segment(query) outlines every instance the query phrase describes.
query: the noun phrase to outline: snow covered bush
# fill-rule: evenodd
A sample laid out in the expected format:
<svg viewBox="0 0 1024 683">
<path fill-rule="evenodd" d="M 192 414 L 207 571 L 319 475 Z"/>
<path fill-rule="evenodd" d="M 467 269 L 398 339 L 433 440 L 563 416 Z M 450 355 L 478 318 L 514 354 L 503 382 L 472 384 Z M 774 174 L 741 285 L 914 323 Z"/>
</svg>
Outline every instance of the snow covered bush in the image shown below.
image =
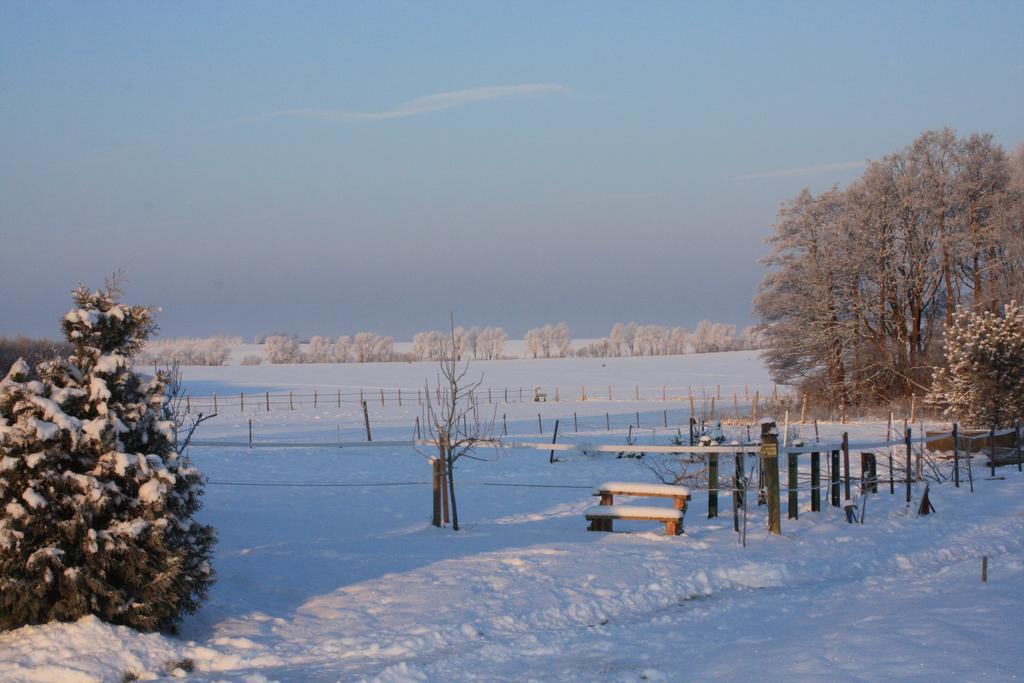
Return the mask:
<svg viewBox="0 0 1024 683">
<path fill-rule="evenodd" d="M 264 345 L 266 358 L 270 363 L 275 364 L 298 363 L 302 361 L 302 356 L 298 341 L 289 336 L 278 335 L 274 335 L 266 338 Z"/>
<path fill-rule="evenodd" d="M 1004 306 L 1003 315 L 987 311 L 977 312 L 966 309 L 957 312 L 945 333 L 945 366 L 936 371 L 927 401 L 942 408 L 946 415 L 976 426 L 1008 425 L 1016 418 L 1024 417 L 1024 309 L 1014 301 Z"/>
<path fill-rule="evenodd" d="M 146 377 L 132 371 L 132 360 L 154 329 L 150 308 L 120 304 L 115 282 L 96 292 L 81 287 L 74 292 L 76 307 L 62 321 L 63 334 L 74 349 L 70 357 L 41 363 L 33 370 L 23 360 L 16 363 L 0 384 L 0 589 L 0 628 L 7 629 L 56 620 L 69 622 L 91 614 L 109 622 L 146 630 L 172 630 L 183 614 L 196 611 L 214 578 L 209 559 L 215 539 L 214 530 L 191 519 L 199 507 L 204 478 L 186 459 L 175 452 L 176 435 L 167 404 L 165 375 Z"/>
</svg>

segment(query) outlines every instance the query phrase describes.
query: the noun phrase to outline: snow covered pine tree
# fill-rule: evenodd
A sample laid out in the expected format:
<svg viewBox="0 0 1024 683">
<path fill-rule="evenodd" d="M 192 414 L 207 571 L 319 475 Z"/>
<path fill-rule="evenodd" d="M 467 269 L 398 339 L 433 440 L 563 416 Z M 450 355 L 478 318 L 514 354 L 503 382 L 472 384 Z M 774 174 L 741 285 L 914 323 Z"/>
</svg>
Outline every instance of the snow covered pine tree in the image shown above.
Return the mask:
<svg viewBox="0 0 1024 683">
<path fill-rule="evenodd" d="M 168 418 L 164 374 L 148 377 L 134 373 L 130 360 L 155 328 L 149 308 L 120 304 L 115 281 L 99 292 L 80 287 L 72 293 L 77 307 L 62 320 L 63 333 L 74 350 L 70 358 L 40 363 L 34 371 L 24 362 L 17 362 L 0 384 L 0 628 L 7 629 L 55 620 L 70 621 L 92 614 L 105 621 L 147 631 L 173 631 L 183 614 L 197 610 L 214 578 L 209 559 L 215 539 L 214 530 L 191 519 L 200 506 L 203 478 L 199 471 L 175 451 L 173 425 Z"/>
<path fill-rule="evenodd" d="M 977 312 L 967 309 L 957 312 L 945 333 L 945 367 L 939 368 L 935 374 L 928 401 L 942 408 L 947 416 L 980 427 L 1011 425 L 1014 419 L 1024 417 L 1024 309 L 1014 301 L 1004 306 L 1003 315 L 987 311 Z"/>
</svg>

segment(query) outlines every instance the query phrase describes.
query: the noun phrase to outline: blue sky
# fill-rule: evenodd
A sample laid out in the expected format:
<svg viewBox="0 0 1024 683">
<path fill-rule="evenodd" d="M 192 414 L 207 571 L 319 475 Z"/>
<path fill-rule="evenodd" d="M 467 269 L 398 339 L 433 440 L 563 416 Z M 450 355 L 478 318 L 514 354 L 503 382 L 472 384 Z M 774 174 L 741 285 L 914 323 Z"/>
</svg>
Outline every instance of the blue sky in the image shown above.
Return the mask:
<svg viewBox="0 0 1024 683">
<path fill-rule="evenodd" d="M 881 157 L 931 127 L 990 132 L 1008 149 L 1024 140 L 1024 2 L 477 3 L 199 2 L 52 3 L 6 1 L 0 9 L 0 332 L 53 336 L 71 287 L 123 268 L 128 301 L 161 307 L 160 323 L 166 336 L 288 331 L 336 335 L 370 328 L 403 340 L 418 330 L 443 327 L 451 309 L 459 322 L 503 325 L 514 336 L 545 322 L 568 321 L 577 337 L 604 335 L 614 320 L 693 325 L 703 317 L 745 325 L 762 268 L 757 264 L 779 204 L 806 186 L 817 191 L 855 178 L 864 159 Z"/>
</svg>

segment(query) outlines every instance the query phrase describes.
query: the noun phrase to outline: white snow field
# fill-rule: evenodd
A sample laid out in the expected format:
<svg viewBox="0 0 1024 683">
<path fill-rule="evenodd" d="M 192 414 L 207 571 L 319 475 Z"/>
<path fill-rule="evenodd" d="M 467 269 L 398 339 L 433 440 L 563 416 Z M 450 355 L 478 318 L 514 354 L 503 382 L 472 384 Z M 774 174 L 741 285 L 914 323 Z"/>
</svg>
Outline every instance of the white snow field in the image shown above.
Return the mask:
<svg viewBox="0 0 1024 683">
<path fill-rule="evenodd" d="M 429 464 L 411 448 L 262 448 L 199 446 L 189 454 L 209 478 L 202 517 L 220 532 L 215 561 L 218 580 L 201 612 L 184 620 L 179 636 L 141 634 L 88 619 L 0 633 L 0 681 L 118 681 L 127 671 L 144 679 L 327 681 L 535 681 L 832 680 L 1012 680 L 1024 673 L 1024 649 L 1019 645 L 1024 594 L 1024 478 L 1014 466 L 1000 468 L 997 481 L 975 461 L 975 491 L 932 483 L 930 495 L 938 513 L 920 518 L 906 507 L 900 486 L 891 496 L 886 483 L 868 500 L 865 524 L 848 524 L 837 507 L 810 513 L 809 491 L 801 489 L 799 520 L 783 518 L 781 538 L 766 533 L 765 508 L 751 504 L 746 548 L 737 545 L 728 493 L 721 494 L 719 518 L 707 520 L 707 493 L 695 489 L 682 536 L 664 537 L 660 522 L 616 522 L 616 533 L 589 532 L 582 512 L 596 502 L 592 488 L 606 481 L 658 483 L 641 461 L 608 453 L 558 453 L 560 462 L 549 463 L 547 450 L 511 449 L 459 461 L 457 488 L 461 531 L 430 527 Z M 755 352 L 678 357 L 477 363 L 489 385 L 645 385 L 770 385 Z M 673 427 L 685 422 L 690 407 L 682 402 L 577 401 L 501 405 L 513 440 L 550 441 L 554 418 L 561 418 L 560 442 L 621 443 L 640 409 L 639 445 L 666 442 Z M 433 363 L 185 368 L 185 377 L 194 394 L 363 386 L 419 386 L 437 373 Z M 266 411 L 256 404 L 204 423 L 196 439 L 245 441 L 252 418 L 255 442 L 332 442 L 364 439 L 361 407 L 349 404 Z M 419 408 L 414 401 L 371 409 L 375 440 L 408 439 Z M 823 441 L 848 428 L 854 441 L 884 439 L 886 424 L 820 425 Z M 989 581 L 980 582 L 981 556 L 988 555 Z M 575 411 L 580 421 L 580 434 L 566 426 Z M 636 499 L 640 505 L 670 505 L 661 499 Z M 188 659 L 195 671 L 175 668 Z"/>
</svg>

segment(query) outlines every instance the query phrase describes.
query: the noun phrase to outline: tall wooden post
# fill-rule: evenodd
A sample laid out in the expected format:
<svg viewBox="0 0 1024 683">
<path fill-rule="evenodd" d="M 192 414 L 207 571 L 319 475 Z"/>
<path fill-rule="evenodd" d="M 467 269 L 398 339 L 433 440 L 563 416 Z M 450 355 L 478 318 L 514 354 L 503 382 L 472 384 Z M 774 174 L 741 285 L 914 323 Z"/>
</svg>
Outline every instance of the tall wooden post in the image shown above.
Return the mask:
<svg viewBox="0 0 1024 683">
<path fill-rule="evenodd" d="M 781 535 L 781 524 L 779 482 L 778 441 L 778 436 L 775 423 L 762 423 L 761 428 L 761 445 L 760 454 L 765 477 L 764 486 L 766 488 L 768 509 L 768 525 L 771 534 Z"/>
<path fill-rule="evenodd" d="M 372 437 L 369 419 L 368 414 L 368 409 L 366 401 L 362 401 L 362 406 L 364 418 L 364 424 L 368 442 L 372 442 Z"/>
<path fill-rule="evenodd" d="M 954 461 L 954 465 L 953 476 L 955 487 L 959 489 L 960 483 L 959 458 L 959 445 L 958 424 L 954 422 L 952 426 L 952 437 Z"/>
<path fill-rule="evenodd" d="M 849 448 L 848 433 L 844 431 L 842 438 L 843 466 L 844 487 L 845 501 L 851 501 L 850 465 L 849 460 Z"/>
<path fill-rule="evenodd" d="M 877 467 L 875 454 L 871 452 L 861 452 L 861 483 L 862 491 L 874 493 L 878 493 L 877 478 Z"/>
<path fill-rule="evenodd" d="M 793 519 L 798 519 L 798 478 L 797 474 L 798 470 L 797 466 L 798 458 L 798 454 L 794 453 L 788 453 L 788 479 L 787 483 L 788 489 L 788 497 L 787 501 L 788 509 L 788 518 Z"/>
<path fill-rule="evenodd" d="M 1021 444 L 1022 436 L 1020 426 L 1020 420 L 1016 419 L 1014 424 L 1015 436 L 1015 446 L 1018 469 L 1020 473 L 1022 470 L 1022 442 Z"/>
<path fill-rule="evenodd" d="M 557 440 L 559 425 L 559 421 L 560 420 L 556 419 L 553 435 L 552 442 L 554 446 Z M 556 461 L 554 448 L 549 452 L 549 463 L 553 463 Z"/>
<path fill-rule="evenodd" d="M 821 505 L 820 494 L 820 452 L 811 452 L 811 508 L 812 512 L 820 512 Z"/>
<path fill-rule="evenodd" d="M 740 529 L 739 511 L 741 506 L 741 501 L 745 501 L 745 497 L 741 493 L 742 481 L 744 474 L 744 454 L 737 451 L 734 455 L 734 468 L 732 500 L 734 531 L 739 533 Z"/>
<path fill-rule="evenodd" d="M 831 498 L 830 500 L 832 507 L 840 507 L 840 489 L 841 483 L 839 465 L 839 450 L 831 450 L 830 465 Z"/>
<path fill-rule="evenodd" d="M 708 460 L 708 519 L 718 517 L 718 492 L 719 486 L 718 457 L 718 453 L 710 453 Z"/>
<path fill-rule="evenodd" d="M 848 433 L 844 432 L 842 438 L 843 463 L 844 469 L 844 489 L 845 495 L 844 506 L 847 523 L 853 523 L 855 514 L 851 496 L 850 479 L 849 446 Z"/>
<path fill-rule="evenodd" d="M 996 473 L 996 458 L 995 425 L 992 425 L 990 429 L 990 467 L 991 477 L 994 478 Z"/>
<path fill-rule="evenodd" d="M 912 496 L 912 431 L 910 427 L 907 427 L 905 431 L 906 468 L 905 477 L 905 490 L 906 502 L 909 506 Z"/>
</svg>

